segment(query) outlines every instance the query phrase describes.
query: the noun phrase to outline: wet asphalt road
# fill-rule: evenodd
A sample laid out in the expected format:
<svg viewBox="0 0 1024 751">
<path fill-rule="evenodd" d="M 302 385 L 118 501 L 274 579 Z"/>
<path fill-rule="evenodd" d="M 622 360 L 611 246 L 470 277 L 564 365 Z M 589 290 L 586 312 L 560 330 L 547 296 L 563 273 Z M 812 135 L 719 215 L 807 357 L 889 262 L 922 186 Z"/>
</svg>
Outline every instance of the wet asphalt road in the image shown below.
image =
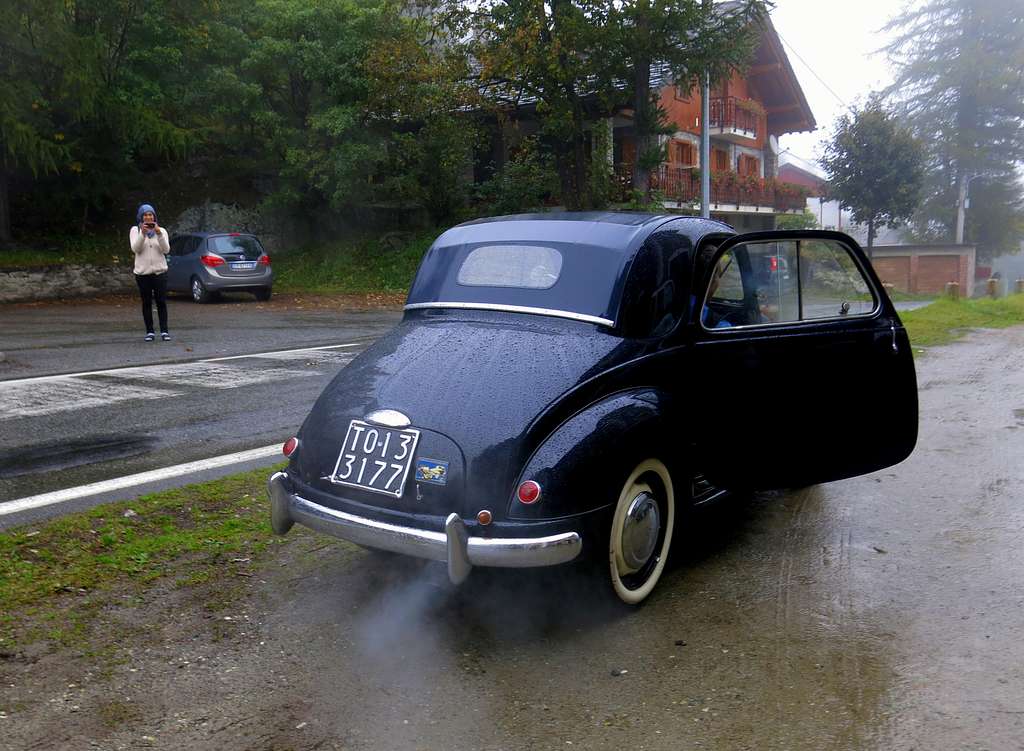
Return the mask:
<svg viewBox="0 0 1024 751">
<path fill-rule="evenodd" d="M 1024 742 L 1024 327 L 972 334 L 967 341 L 932 350 L 918 361 L 922 429 L 916 452 L 902 464 L 865 477 L 723 503 L 689 520 L 677 539 L 660 586 L 640 609 L 627 610 L 601 598 L 595 582 L 565 568 L 542 571 L 475 571 L 460 589 L 445 584 L 443 567 L 381 556 L 298 530 L 305 538 L 279 548 L 271 566 L 239 581 L 247 594 L 212 620 L 202 598 L 171 583 L 145 597 L 127 595 L 110 603 L 112 623 L 137 638 L 126 656 L 98 676 L 76 649 L 0 662 L 1 749 L 207 749 L 221 751 L 297 749 L 551 751 L 574 749 L 677 751 L 1020 751 Z M 843 426 L 825 423 L 815 433 L 843 450 Z M 115 724 L 96 719 L 111 706 L 122 708 Z"/>
<path fill-rule="evenodd" d="M 304 304 L 258 303 L 242 294 L 212 305 L 196 305 L 180 298 L 170 301 L 171 343 L 144 343 L 140 316 L 133 300 L 0 307 L 0 422 L 0 504 L 15 499 L 278 443 L 294 433 L 323 387 L 344 364 L 398 321 L 400 314 L 393 311 L 354 312 Z M 187 482 L 274 463 L 280 457 L 271 457 L 22 513 L 0 516 L 0 527 Z M 288 351 L 328 345 L 348 345 L 331 350 Z M 48 374 L 89 373 L 71 378 L 47 379 Z"/>
<path fill-rule="evenodd" d="M 644 606 L 630 612 L 600 599 L 590 581 L 567 571 L 475 571 L 462 588 L 447 587 L 439 568 L 379 557 L 326 539 L 260 577 L 243 580 L 250 595 L 230 612 L 231 638 L 204 639 L 209 617 L 195 602 L 154 599 L 122 606 L 125 628 L 145 629 L 152 637 L 107 679 L 89 682 L 72 659 L 12 664 L 4 680 L 13 696 L 0 735 L 0 748 L 78 748 L 94 737 L 102 748 L 327 749 L 601 749 L 799 751 L 1019 751 L 1024 748 L 1024 367 L 1024 327 L 975 333 L 963 342 L 931 350 L 917 361 L 921 411 L 919 447 L 907 461 L 881 472 L 840 482 L 721 504 L 693 518 L 677 541 L 661 585 Z M 97 729 L 90 710 L 116 693 L 138 708 L 130 721 L 114 729 Z M 843 451 L 843 428 L 825 421 L 814 433 Z M 31 691 L 51 675 L 53 685 Z"/>
</svg>

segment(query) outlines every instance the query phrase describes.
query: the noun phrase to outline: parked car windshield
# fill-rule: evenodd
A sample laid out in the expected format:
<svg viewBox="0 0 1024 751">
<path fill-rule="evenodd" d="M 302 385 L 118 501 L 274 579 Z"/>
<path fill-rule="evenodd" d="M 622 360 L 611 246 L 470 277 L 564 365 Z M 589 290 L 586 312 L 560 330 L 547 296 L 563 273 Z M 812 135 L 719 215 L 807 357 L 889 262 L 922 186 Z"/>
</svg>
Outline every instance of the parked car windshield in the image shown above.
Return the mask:
<svg viewBox="0 0 1024 751">
<path fill-rule="evenodd" d="M 230 235 L 208 237 L 208 244 L 209 250 L 215 253 L 242 253 L 247 260 L 257 260 L 264 251 L 256 237 L 243 235 L 234 236 Z"/>
</svg>

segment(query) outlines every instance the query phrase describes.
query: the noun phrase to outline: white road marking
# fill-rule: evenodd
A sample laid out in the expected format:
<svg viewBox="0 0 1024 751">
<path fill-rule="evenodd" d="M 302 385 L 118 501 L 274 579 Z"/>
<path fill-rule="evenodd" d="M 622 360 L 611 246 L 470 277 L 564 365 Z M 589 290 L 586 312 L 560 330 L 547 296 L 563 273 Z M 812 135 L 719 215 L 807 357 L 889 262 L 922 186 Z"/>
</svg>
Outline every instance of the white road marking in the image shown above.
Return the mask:
<svg viewBox="0 0 1024 751">
<path fill-rule="evenodd" d="M 183 386 L 218 389 L 232 389 L 260 383 L 321 375 L 313 370 L 282 367 L 276 364 L 300 360 L 313 365 L 335 364 L 339 366 L 346 364 L 356 355 L 351 351 L 334 351 L 359 346 L 355 343 L 265 352 L 187 362 L 134 366 L 72 374 L 0 381 L 0 420 L 37 416 L 101 406 L 133 400 L 148 400 L 182 395 L 174 388 Z M 117 381 L 145 381 L 145 386 L 126 385 Z M 254 364 L 237 362 L 245 359 L 256 360 Z"/>
<path fill-rule="evenodd" d="M 275 367 L 240 367 L 203 362 L 180 364 L 158 365 L 122 370 L 115 375 L 117 379 L 152 381 L 174 385 L 183 385 L 219 389 L 226 389 L 250 386 L 265 382 L 318 375 L 316 371 L 290 369 Z"/>
<path fill-rule="evenodd" d="M 294 353 L 303 353 L 359 346 L 358 343 L 346 343 L 348 344 L 330 345 L 315 347 L 285 350 L 272 351 L 260 353 L 222 357 L 203 360 L 203 362 L 215 362 L 255 357 L 277 357 Z"/>
<path fill-rule="evenodd" d="M 41 376 L 18 379 L 0 380 L 0 390 L 19 384 L 66 380 L 84 376 L 101 375 L 116 375 L 127 370 L 133 370 L 154 366 L 125 366 L 117 368 L 53 375 Z M 183 364 L 188 364 L 208 362 L 216 362 L 239 359 L 263 357 L 269 355 L 274 356 L 285 353 L 297 353 L 295 357 L 299 357 L 301 353 L 359 346 L 359 343 L 346 343 L 337 345 L 327 345 L 315 347 L 272 351 L 215 358 L 202 359 Z"/>
<path fill-rule="evenodd" d="M 273 445 L 172 466 L 76 487 L 22 498 L 0 503 L 0 516 L 66 502 L 103 493 L 134 487 L 152 482 L 164 480 L 239 463 L 270 457 L 281 452 L 280 444 Z"/>
<path fill-rule="evenodd" d="M 279 353 L 269 353 L 258 356 L 258 359 L 264 360 L 287 361 L 293 361 L 297 360 L 305 363 L 324 364 L 329 363 L 346 364 L 356 357 L 356 353 L 349 352 L 320 351 L 316 352 L 302 353 L 297 355 L 289 352 Z"/>
<path fill-rule="evenodd" d="M 68 410 L 101 406 L 131 400 L 152 399 L 176 396 L 181 392 L 130 385 L 113 384 L 82 379 L 54 382 L 39 385 L 24 383 L 0 390 L 0 420 L 18 417 L 34 417 Z M 167 384 L 170 388 L 175 384 Z"/>
</svg>

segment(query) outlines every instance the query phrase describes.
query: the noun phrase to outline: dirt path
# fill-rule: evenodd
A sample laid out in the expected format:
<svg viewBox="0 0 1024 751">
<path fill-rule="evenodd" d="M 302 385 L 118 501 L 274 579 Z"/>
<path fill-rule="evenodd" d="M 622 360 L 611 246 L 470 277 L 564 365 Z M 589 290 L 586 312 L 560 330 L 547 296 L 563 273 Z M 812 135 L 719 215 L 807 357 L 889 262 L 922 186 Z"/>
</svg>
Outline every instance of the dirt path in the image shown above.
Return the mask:
<svg viewBox="0 0 1024 751">
<path fill-rule="evenodd" d="M 374 554 L 304 533 L 275 545 L 246 573 L 185 585 L 174 575 L 106 603 L 89 631 L 65 648 L 42 643 L 0 659 L 0 748 L 9 749 L 697 749 L 1024 749 L 1024 473 L 1024 328 L 975 333 L 960 343 L 932 351 L 919 362 L 921 436 L 917 452 L 903 464 L 875 475 L 719 507 L 696 521 L 652 601 L 633 613 L 602 603 L 586 580 L 566 572 L 476 572 L 462 589 L 451 590 L 437 569 Z M 825 425 L 820 436 L 842 450 L 843 426 Z"/>
</svg>

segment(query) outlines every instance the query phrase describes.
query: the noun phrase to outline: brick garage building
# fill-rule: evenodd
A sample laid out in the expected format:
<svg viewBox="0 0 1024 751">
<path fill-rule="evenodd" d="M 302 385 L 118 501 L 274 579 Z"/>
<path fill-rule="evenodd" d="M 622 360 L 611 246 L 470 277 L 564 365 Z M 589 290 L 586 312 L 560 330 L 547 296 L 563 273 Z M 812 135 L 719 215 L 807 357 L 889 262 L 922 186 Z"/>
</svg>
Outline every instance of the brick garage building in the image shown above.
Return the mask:
<svg viewBox="0 0 1024 751">
<path fill-rule="evenodd" d="M 976 251 L 974 246 L 964 245 L 898 245 L 894 246 L 877 246 L 872 249 L 872 265 L 884 284 L 892 284 L 895 290 L 912 294 L 942 294 L 948 282 L 959 282 L 961 296 L 970 297 L 974 288 Z"/>
</svg>

